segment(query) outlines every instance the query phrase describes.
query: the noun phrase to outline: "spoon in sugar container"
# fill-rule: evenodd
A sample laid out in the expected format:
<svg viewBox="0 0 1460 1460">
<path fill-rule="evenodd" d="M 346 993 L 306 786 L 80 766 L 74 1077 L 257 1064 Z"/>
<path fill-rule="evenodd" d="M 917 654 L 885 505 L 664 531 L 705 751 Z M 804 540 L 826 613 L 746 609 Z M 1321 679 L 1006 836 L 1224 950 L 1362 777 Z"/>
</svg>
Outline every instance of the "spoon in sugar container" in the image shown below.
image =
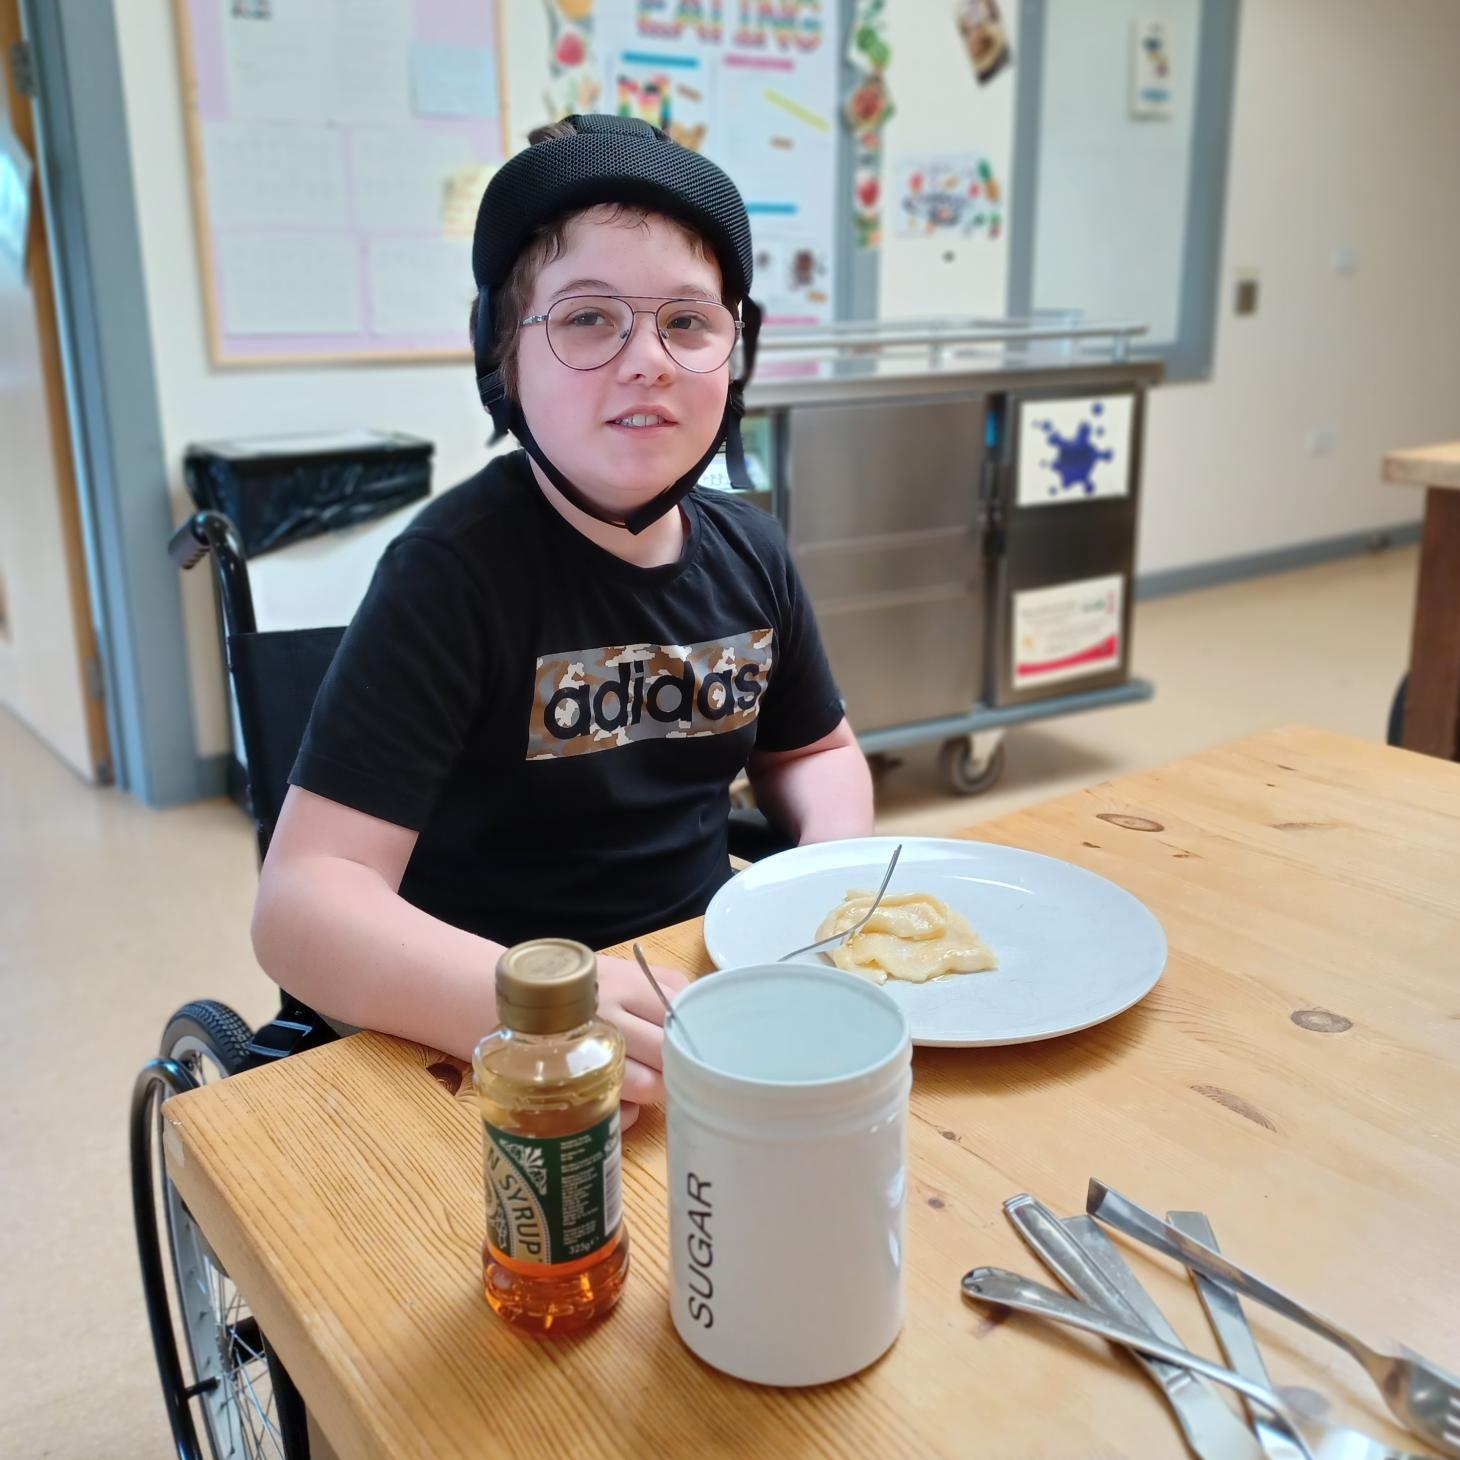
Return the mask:
<svg viewBox="0 0 1460 1460">
<path fill-rule="evenodd" d="M 653 972 L 639 943 L 635 942 L 632 946 L 633 954 L 641 969 L 666 1011 L 666 1027 L 672 1024 L 677 1028 L 691 1054 L 697 1059 L 701 1058 L 691 1037 L 676 1013 L 669 998 Z"/>
</svg>

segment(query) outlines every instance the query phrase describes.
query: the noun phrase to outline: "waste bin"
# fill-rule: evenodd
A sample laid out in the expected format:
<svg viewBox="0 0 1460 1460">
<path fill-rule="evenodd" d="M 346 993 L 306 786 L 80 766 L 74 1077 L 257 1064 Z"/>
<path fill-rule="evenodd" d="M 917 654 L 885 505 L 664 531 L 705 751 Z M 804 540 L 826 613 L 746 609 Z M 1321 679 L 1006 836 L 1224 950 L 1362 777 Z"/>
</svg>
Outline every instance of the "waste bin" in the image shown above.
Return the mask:
<svg viewBox="0 0 1460 1460">
<path fill-rule="evenodd" d="M 428 441 L 396 432 L 362 431 L 219 441 L 190 445 L 184 455 L 184 477 L 197 507 L 224 513 L 238 529 L 246 556 L 252 558 L 300 540 L 375 519 L 429 494 L 433 445 Z"/>
</svg>

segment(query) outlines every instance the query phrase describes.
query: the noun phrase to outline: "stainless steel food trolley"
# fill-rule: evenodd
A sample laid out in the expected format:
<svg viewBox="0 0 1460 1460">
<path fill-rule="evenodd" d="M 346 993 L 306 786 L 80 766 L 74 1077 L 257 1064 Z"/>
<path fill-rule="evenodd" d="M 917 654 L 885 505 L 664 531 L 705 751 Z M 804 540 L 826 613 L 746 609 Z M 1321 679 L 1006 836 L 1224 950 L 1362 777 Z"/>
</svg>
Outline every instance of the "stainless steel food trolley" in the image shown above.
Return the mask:
<svg viewBox="0 0 1460 1460">
<path fill-rule="evenodd" d="M 971 794 L 991 787 L 1002 768 L 1002 734 L 1013 725 L 1149 698 L 1154 686 L 1130 675 L 1131 605 L 1146 391 L 1160 379 L 1161 364 L 1130 354 L 1140 326 L 1065 321 L 854 321 L 812 329 L 768 329 L 748 399 L 745 435 L 756 501 L 782 521 L 812 602 L 854 729 L 869 755 L 936 741 L 949 788 Z"/>
</svg>

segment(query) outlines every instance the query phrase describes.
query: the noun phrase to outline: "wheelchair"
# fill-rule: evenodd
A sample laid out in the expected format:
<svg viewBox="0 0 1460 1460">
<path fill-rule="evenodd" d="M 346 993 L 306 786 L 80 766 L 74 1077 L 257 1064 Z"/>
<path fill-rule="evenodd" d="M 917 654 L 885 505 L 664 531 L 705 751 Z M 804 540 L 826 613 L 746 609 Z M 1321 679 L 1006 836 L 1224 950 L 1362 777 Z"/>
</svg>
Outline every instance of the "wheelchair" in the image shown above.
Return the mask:
<svg viewBox="0 0 1460 1460">
<path fill-rule="evenodd" d="M 162 1102 L 169 1097 L 332 1041 L 339 1036 L 321 1016 L 283 991 L 278 1016 L 255 1031 L 229 1006 L 208 998 L 187 1003 L 168 1019 L 156 1056 L 139 1072 L 130 1105 L 130 1148 L 133 1214 L 147 1313 L 167 1413 L 178 1460 L 309 1460 L 307 1411 L 293 1381 L 169 1179 L 162 1156 Z M 344 634 L 343 627 L 261 632 L 257 628 L 245 558 L 237 528 L 221 513 L 200 510 L 176 530 L 167 549 L 174 564 L 184 571 L 210 560 L 246 765 L 246 799 L 255 823 L 261 863 L 288 789 L 288 776 L 320 685 Z M 730 853 L 751 862 L 791 846 L 791 841 L 753 807 L 738 805 L 730 812 Z"/>
</svg>

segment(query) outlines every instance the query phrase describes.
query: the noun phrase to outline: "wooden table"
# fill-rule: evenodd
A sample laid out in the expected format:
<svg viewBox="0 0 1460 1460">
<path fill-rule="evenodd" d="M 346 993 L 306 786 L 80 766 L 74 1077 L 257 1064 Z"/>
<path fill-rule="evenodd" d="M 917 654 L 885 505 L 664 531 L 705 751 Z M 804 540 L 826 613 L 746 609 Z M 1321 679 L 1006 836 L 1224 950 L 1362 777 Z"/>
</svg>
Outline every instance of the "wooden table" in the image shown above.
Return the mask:
<svg viewBox="0 0 1460 1460">
<path fill-rule="evenodd" d="M 1405 747 L 1452 760 L 1460 760 L 1460 441 L 1390 453 L 1384 460 L 1385 481 L 1427 489 L 1403 735 Z"/>
<path fill-rule="evenodd" d="M 977 827 L 969 835 L 1061 856 L 1109 876 L 1142 897 L 1166 925 L 1172 954 L 1163 982 L 1134 1010 L 1080 1035 L 1004 1049 L 918 1051 L 911 1120 L 906 1330 L 887 1358 L 856 1379 L 813 1391 L 773 1391 L 740 1384 L 699 1365 L 674 1336 L 667 1309 L 664 1122 L 651 1111 L 628 1136 L 624 1186 L 635 1264 L 621 1308 L 582 1338 L 546 1342 L 517 1336 L 489 1313 L 479 1289 L 483 1211 L 479 1127 L 462 1065 L 393 1038 L 364 1034 L 165 1102 L 166 1144 L 173 1177 L 343 1460 L 504 1456 L 821 1456 L 1174 1457 L 1185 1453 L 1169 1413 L 1129 1360 L 1092 1340 L 966 1306 L 957 1281 L 974 1264 L 1040 1271 L 1002 1216 L 1002 1199 L 1028 1189 L 1062 1212 L 1080 1210 L 1091 1174 L 1152 1207 L 1204 1208 L 1226 1249 L 1375 1340 L 1393 1334 L 1454 1368 L 1460 1359 L 1460 767 L 1303 728 L 1263 735 Z M 1364 1374 L 1340 1352 L 1257 1309 L 1252 1316 L 1277 1381 L 1318 1386 L 1346 1419 L 1397 1442 L 1402 1438 Z M 1133 1251 L 1131 1259 L 1191 1345 L 1217 1353 L 1186 1280 L 1163 1260 Z M 696 923 L 648 939 L 656 958 L 699 972 L 708 967 Z M 855 1273 L 826 1273 L 807 1281 L 856 1281 Z"/>
</svg>

